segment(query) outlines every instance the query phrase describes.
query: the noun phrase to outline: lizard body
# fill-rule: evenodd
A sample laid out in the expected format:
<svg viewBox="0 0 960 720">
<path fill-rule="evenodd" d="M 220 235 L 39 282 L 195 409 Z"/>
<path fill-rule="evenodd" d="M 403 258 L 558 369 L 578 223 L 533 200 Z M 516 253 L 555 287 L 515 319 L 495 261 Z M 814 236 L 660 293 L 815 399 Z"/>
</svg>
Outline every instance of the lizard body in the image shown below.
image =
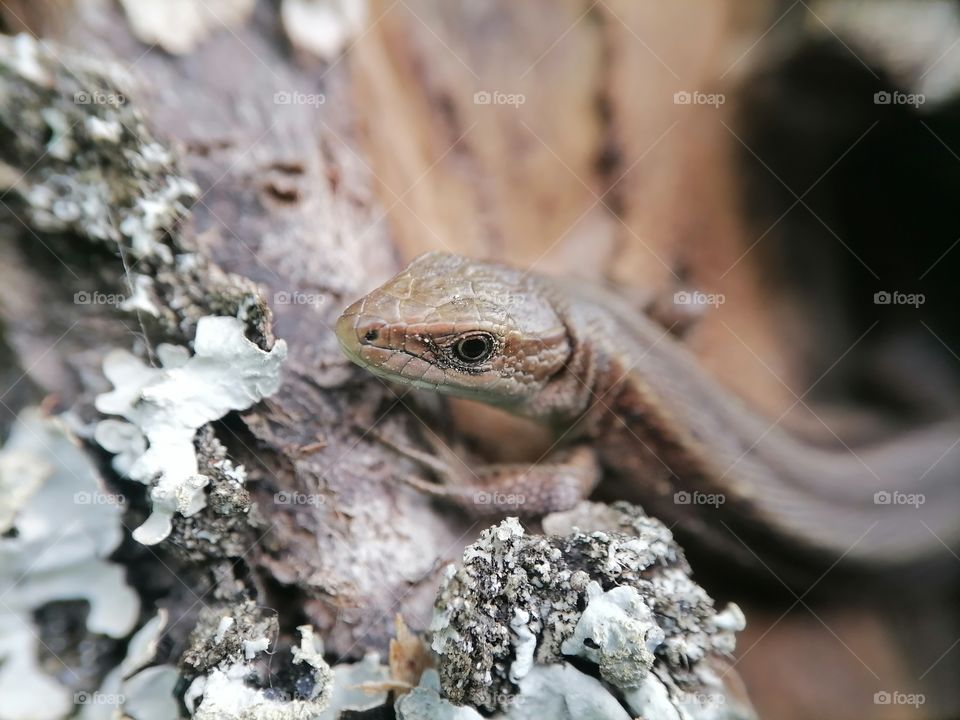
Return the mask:
<svg viewBox="0 0 960 720">
<path fill-rule="evenodd" d="M 489 403 L 552 425 L 564 447 L 591 448 L 605 477 L 611 476 L 619 495 L 640 499 L 650 514 L 699 528 L 707 538 L 724 536 L 712 514 L 718 510 L 737 527 L 761 533 L 802 550 L 873 564 L 908 562 L 948 551 L 960 532 L 960 422 L 945 421 L 862 447 L 826 447 L 805 442 L 754 412 L 712 378 L 666 330 L 605 291 L 585 285 L 446 254 L 428 253 L 380 288 L 348 308 L 337 323 L 337 335 L 348 357 L 374 374 L 403 383 Z M 535 512 L 562 509 L 589 493 L 597 479 L 579 454 L 573 473 L 559 472 L 563 492 L 543 492 L 550 479 L 526 466 L 498 466 L 494 478 L 498 488 L 529 492 Z"/>
</svg>

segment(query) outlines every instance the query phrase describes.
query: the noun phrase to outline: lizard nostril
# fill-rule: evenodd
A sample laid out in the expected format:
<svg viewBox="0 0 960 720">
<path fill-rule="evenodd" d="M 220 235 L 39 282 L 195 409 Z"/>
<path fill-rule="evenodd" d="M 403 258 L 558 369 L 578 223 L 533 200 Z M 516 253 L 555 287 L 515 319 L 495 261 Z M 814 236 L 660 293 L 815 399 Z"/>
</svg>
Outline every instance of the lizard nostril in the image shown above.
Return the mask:
<svg viewBox="0 0 960 720">
<path fill-rule="evenodd" d="M 373 342 L 377 340 L 379 333 L 377 329 L 371 329 L 366 332 L 363 339 L 367 342 Z"/>
</svg>

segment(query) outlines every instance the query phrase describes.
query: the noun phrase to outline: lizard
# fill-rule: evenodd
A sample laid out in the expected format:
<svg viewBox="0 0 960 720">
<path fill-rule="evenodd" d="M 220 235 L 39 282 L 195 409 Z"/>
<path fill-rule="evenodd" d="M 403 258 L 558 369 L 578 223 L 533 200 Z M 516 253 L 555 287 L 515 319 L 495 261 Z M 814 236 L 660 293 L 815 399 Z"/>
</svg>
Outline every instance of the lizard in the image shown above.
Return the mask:
<svg viewBox="0 0 960 720">
<path fill-rule="evenodd" d="M 572 507 L 609 476 L 616 496 L 641 499 L 646 511 L 677 524 L 711 544 L 736 545 L 730 534 L 767 538 L 766 547 L 787 547 L 812 556 L 842 557 L 871 569 L 945 555 L 960 533 L 960 422 L 944 419 L 856 448 L 815 444 L 794 435 L 758 413 L 706 372 L 690 350 L 666 329 L 607 290 L 582 282 L 434 251 L 416 258 L 406 269 L 344 310 L 334 329 L 346 357 L 378 377 L 408 385 L 483 402 L 546 424 L 555 431 L 556 450 L 536 464 L 503 464 L 456 471 L 456 461 L 407 448 L 397 448 L 436 471 L 447 485 L 410 479 L 418 488 L 453 500 L 469 510 L 539 514 Z M 722 509 L 723 524 L 712 514 Z"/>
</svg>

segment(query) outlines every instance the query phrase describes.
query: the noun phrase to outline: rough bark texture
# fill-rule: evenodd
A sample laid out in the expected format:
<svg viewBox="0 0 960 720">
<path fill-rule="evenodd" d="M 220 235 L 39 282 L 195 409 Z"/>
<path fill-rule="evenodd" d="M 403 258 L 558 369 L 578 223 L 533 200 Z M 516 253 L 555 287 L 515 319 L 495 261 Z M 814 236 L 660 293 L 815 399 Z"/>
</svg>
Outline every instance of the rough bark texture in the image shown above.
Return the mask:
<svg viewBox="0 0 960 720">
<path fill-rule="evenodd" d="M 729 300 L 699 323 L 690 344 L 719 379 L 770 415 L 804 427 L 794 393 L 803 393 L 819 365 L 808 362 L 816 318 L 794 309 L 769 280 L 759 254 L 740 258 L 764 228 L 744 213 L 739 86 L 772 42 L 797 30 L 790 18 L 757 49 L 753 46 L 781 11 L 773 3 L 693 0 L 669 4 L 581 0 L 370 2 L 362 31 L 346 34 L 347 54 L 320 59 L 289 44 L 275 3 L 257 2 L 248 18 L 211 22 L 190 50 L 174 55 L 141 42 L 119 5 L 91 0 L 39 9 L 8 3 L 5 27 L 59 36 L 37 83 L 6 71 L 0 105 L 3 222 L 0 226 L 0 311 L 4 325 L 2 419 L 7 427 L 18 408 L 52 394 L 48 403 L 91 422 L 94 396 L 109 389 L 100 369 L 107 351 L 136 348 L 149 356 L 160 342 L 189 343 L 203 314 L 243 315 L 247 337 L 265 351 L 284 339 L 289 351 L 279 392 L 241 417 L 218 422 L 199 442 L 202 463 L 228 457 L 248 470 L 250 498 L 231 496 L 190 518 L 176 517 L 172 537 L 157 548 L 125 547 L 133 585 L 172 611 L 170 659 L 180 657 L 203 606 L 226 607 L 251 600 L 279 611 L 279 633 L 291 644 L 295 626 L 311 622 L 331 655 L 352 659 L 388 645 L 398 612 L 414 630 L 426 628 L 442 571 L 485 526 L 441 507 L 397 480 L 417 469 L 370 437 L 368 428 L 415 439 L 445 411 L 358 373 L 339 352 L 331 327 L 341 308 L 426 249 L 445 249 L 618 284 L 641 306 L 686 287 L 707 288 Z M 914 676 L 875 609 L 821 611 L 828 626 L 842 626 L 843 641 L 831 644 L 824 623 L 766 618 L 760 602 L 748 618 L 758 646 L 743 665 L 747 685 L 777 717 L 804 717 L 832 707 L 836 717 L 862 717 L 875 689 L 906 687 Z M 148 250 L 120 231 L 91 229 L 90 217 L 60 213 L 24 188 L 56 188 L 59 176 L 110 188 L 101 200 L 118 228 L 132 199 L 176 178 L 186 183 L 168 202 L 177 209 L 151 230 Z M 451 404 L 452 423 L 490 457 L 528 456 L 543 435 L 492 411 Z M 90 138 L 89 116 L 108 122 L 111 112 L 140 149 L 154 139 L 177 156 L 130 176 L 127 163 Z M 75 302 L 75 293 L 132 293 L 130 267 L 150 278 L 155 315 Z M 720 106 L 676 104 L 674 92 L 725 92 Z M 128 98 L 115 106 L 71 102 L 74 93 L 95 90 Z M 59 109 L 69 149 L 49 136 L 48 109 Z M 786 656 L 794 683 L 770 677 L 769 658 Z M 775 331 L 786 319 L 797 320 L 800 352 Z M 214 529 L 220 543 L 195 543 L 197 529 Z M 143 501 L 125 517 L 132 528 L 142 521 Z M 851 684 L 865 700 L 844 705 Z M 180 254 L 199 258 L 186 270 L 175 261 Z M 847 336 L 831 339 L 831 348 L 850 344 Z M 817 675 L 824 666 L 843 682 Z"/>
</svg>

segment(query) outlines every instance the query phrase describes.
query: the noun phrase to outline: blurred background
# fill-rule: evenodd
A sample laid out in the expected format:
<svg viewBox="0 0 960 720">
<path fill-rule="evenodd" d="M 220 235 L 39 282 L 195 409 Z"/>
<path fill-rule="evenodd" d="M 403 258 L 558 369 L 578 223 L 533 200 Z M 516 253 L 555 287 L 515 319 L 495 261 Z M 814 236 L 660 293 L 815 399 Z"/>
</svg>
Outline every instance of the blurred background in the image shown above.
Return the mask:
<svg viewBox="0 0 960 720">
<path fill-rule="evenodd" d="M 960 238 L 960 3 L 947 0 L 523 0 L 73 0 L 1 0 L 3 32 L 32 34 L 114 66 L 129 81 L 147 122 L 176 147 L 203 196 L 191 209 L 192 235 L 218 264 L 271 290 L 325 293 L 331 300 L 321 307 L 273 306 L 275 336 L 302 342 L 293 373 L 325 389 L 346 373 L 326 324 L 345 305 L 425 250 L 445 250 L 611 285 L 643 311 L 683 291 L 710 296 L 683 339 L 710 373 L 761 413 L 818 443 L 852 443 L 960 412 L 960 333 L 956 310 Z M 693 554 L 694 570 L 717 598 L 739 602 L 749 618 L 735 661 L 761 718 L 960 717 L 959 561 L 944 569 L 935 588 L 906 578 L 893 589 L 867 592 L 844 581 L 843 567 L 826 567 L 814 587 L 787 587 L 776 577 L 743 577 Z M 66 406 L 90 391 L 76 364 L 92 347 L 79 331 L 107 327 L 86 315 L 53 354 L 45 350 L 77 309 L 24 301 L 22 287 L 82 289 L 32 240 L 12 195 L 3 202 L 7 290 L 0 292 L 9 362 L 4 428 L 24 405 L 53 393 Z M 284 565 L 283 554 L 316 553 L 315 541 L 292 529 L 259 559 L 283 583 L 309 590 L 303 613 L 328 628 L 336 651 L 359 648 L 337 635 L 341 617 L 328 601 L 338 583 Z M 520 422 L 464 403 L 452 403 L 453 423 L 485 456 L 525 458 L 544 438 Z M 103 258 L 65 251 L 67 240 L 39 233 L 81 278 L 104 277 Z M 360 648 L 382 646 L 387 624 L 378 617 L 363 629 Z M 353 578 L 351 609 L 363 616 L 371 586 Z M 922 704 L 884 704 L 884 693 L 922 693 Z M 426 615 L 430 601 L 420 592 L 405 600 L 410 616 Z M 435 545 L 446 547 L 460 532 L 431 526 Z M 117 336 L 141 332 L 133 322 Z M 321 567 L 332 578 L 342 567 Z"/>
</svg>

